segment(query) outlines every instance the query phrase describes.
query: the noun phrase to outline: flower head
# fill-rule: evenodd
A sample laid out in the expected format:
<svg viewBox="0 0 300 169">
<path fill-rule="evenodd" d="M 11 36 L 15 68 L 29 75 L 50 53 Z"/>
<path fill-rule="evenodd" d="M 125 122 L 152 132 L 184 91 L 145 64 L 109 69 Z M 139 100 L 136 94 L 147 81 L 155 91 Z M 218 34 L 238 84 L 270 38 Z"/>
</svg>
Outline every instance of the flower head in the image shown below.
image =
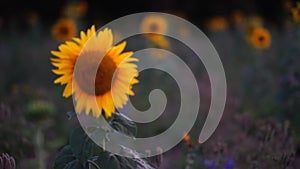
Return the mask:
<svg viewBox="0 0 300 169">
<path fill-rule="evenodd" d="M 264 28 L 260 27 L 254 27 L 251 31 L 249 37 L 249 41 L 252 46 L 258 49 L 265 49 L 269 47 L 271 43 L 271 36 L 268 30 Z"/>
<path fill-rule="evenodd" d="M 160 48 L 167 49 L 171 48 L 170 47 L 170 44 L 168 40 L 162 35 L 159 35 L 166 33 L 168 29 L 168 24 L 165 18 L 162 16 L 155 14 L 151 14 L 153 15 L 148 15 L 144 17 L 141 23 L 140 29 L 142 33 L 143 32 L 149 33 L 151 34 L 146 34 L 146 37 L 157 46 Z"/>
<path fill-rule="evenodd" d="M 229 158 L 227 161 L 225 168 L 226 169 L 232 169 L 235 165 L 235 161 L 234 160 Z"/>
<path fill-rule="evenodd" d="M 297 7 L 292 8 L 291 10 L 293 18 L 296 22 L 300 22 L 300 2 L 298 2 L 296 6 Z"/>
<path fill-rule="evenodd" d="M 66 43 L 59 46 L 59 51 L 52 51 L 51 53 L 58 58 L 51 58 L 52 63 L 57 69 L 53 70 L 54 73 L 61 76 L 53 82 L 55 83 L 59 83 L 66 86 L 62 96 L 68 97 L 74 94 L 76 103 L 75 109 L 77 113 L 85 112 L 87 115 L 92 111 L 94 117 L 99 118 L 103 111 L 108 119 L 115 111 L 115 107 L 120 108 L 128 101 L 128 95 L 135 95 L 131 87 L 139 81 L 136 78 L 138 75 L 136 64 L 131 63 L 139 60 L 135 58 L 131 58 L 134 52 L 122 52 L 126 46 L 126 42 L 123 42 L 116 46 L 112 46 L 113 38 L 111 29 L 105 29 L 97 34 L 93 25 L 85 34 L 82 30 L 80 38 L 73 38 L 73 41 L 67 41 Z M 105 55 L 102 59 L 100 64 L 97 62 L 99 51 L 105 52 Z M 77 66 L 75 71 L 75 64 L 78 59 L 81 59 Z M 97 70 L 95 78 L 93 73 L 94 67 Z M 91 84 L 95 86 L 92 90 L 90 87 Z"/>
<path fill-rule="evenodd" d="M 77 31 L 76 25 L 74 21 L 70 19 L 61 19 L 57 21 L 52 28 L 52 34 L 54 38 L 60 41 L 63 41 L 70 40 L 76 35 Z"/>
<path fill-rule="evenodd" d="M 209 168 L 212 169 L 214 169 L 216 166 L 213 162 L 207 159 L 204 160 L 204 165 Z"/>
<path fill-rule="evenodd" d="M 54 106 L 49 102 L 41 100 L 35 100 L 37 101 L 33 101 L 29 102 L 26 108 L 26 118 L 29 120 L 36 122 L 45 122 L 53 114 L 54 110 Z"/>
<path fill-rule="evenodd" d="M 69 5 L 63 10 L 63 15 L 65 15 L 67 17 L 76 18 L 81 17 L 85 15 L 88 9 L 88 3 L 86 1 L 82 0 L 81 0 L 77 2 Z"/>
<path fill-rule="evenodd" d="M 242 11 L 238 10 L 237 10 L 233 12 L 232 15 L 232 19 L 235 24 L 238 25 L 242 24 L 244 20 L 244 15 Z"/>
<path fill-rule="evenodd" d="M 162 34 L 167 32 L 168 28 L 168 26 L 167 22 L 165 18 L 161 16 L 156 14 L 151 14 L 153 15 L 148 15 L 144 17 L 141 23 L 141 27 L 140 28 L 142 32 L 151 32 L 158 33 Z"/>
<path fill-rule="evenodd" d="M 209 30 L 214 31 L 221 31 L 227 29 L 228 25 L 228 24 L 227 20 L 223 17 L 219 16 L 214 16 L 216 17 L 213 17 L 207 21 L 207 26 Z"/>
</svg>

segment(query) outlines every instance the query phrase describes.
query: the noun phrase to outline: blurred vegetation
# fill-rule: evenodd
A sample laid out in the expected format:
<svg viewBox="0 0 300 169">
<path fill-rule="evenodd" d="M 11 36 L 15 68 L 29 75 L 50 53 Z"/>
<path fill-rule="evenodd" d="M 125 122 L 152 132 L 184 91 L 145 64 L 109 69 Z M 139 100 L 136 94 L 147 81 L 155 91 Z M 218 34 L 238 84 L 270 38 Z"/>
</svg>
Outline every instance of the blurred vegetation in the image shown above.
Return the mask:
<svg viewBox="0 0 300 169">
<path fill-rule="evenodd" d="M 17 168 L 51 168 L 61 166 L 61 158 L 65 155 L 71 155 L 69 167 L 91 165 L 85 158 L 83 163 L 75 153 L 81 150 L 71 144 L 72 130 L 77 132 L 81 131 L 76 120 L 68 120 L 68 116 L 65 112 L 73 111 L 72 99 L 63 99 L 61 95 L 63 87 L 52 84 L 56 76 L 51 71 L 52 67 L 50 63 L 50 50 L 56 49 L 58 45 L 94 24 L 99 28 L 111 20 L 133 12 L 142 12 L 152 10 L 174 14 L 189 20 L 205 32 L 217 50 L 224 65 L 228 84 L 228 98 L 225 112 L 219 127 L 213 136 L 207 143 L 201 144 L 196 141 L 198 129 L 194 129 L 184 141 L 168 152 L 164 154 L 160 167 L 165 169 L 178 168 L 224 168 L 228 169 L 241 168 L 300 168 L 300 113 L 300 25 L 299 21 L 300 7 L 296 2 L 287 0 L 281 1 L 253 1 L 247 0 L 243 2 L 233 0 L 229 2 L 188 0 L 175 2 L 171 1 L 162 2 L 158 1 L 145 2 L 135 1 L 116 5 L 114 1 L 107 2 L 71 1 L 36 2 L 30 3 L 0 2 L 0 135 L 0 153 L 9 153 L 0 156 L 0 169 L 7 165 L 14 169 L 14 162 Z M 143 98 L 147 98 L 152 85 L 165 84 L 166 95 L 176 103 L 177 87 L 168 76 L 162 73 L 157 72 L 152 75 L 145 73 L 140 75 L 141 85 L 134 90 L 141 95 L 131 98 L 139 109 L 146 109 L 149 105 Z M 204 103 L 204 112 L 209 105 L 210 97 L 209 91 L 210 86 L 205 73 L 193 57 L 189 57 L 185 60 L 192 65 L 200 78 L 199 82 L 201 97 Z M 159 133 L 173 122 L 176 106 L 168 106 L 164 116 L 154 124 L 155 128 L 137 134 L 142 136 Z M 106 152 L 102 151 L 87 157 L 99 165 L 118 164 L 138 165 L 140 161 L 132 161 L 116 156 L 111 163 L 106 163 L 105 159 L 111 155 Z M 157 37 L 152 37 L 147 44 L 153 47 L 172 48 L 173 41 Z M 187 30 L 181 29 L 182 36 L 190 34 Z M 140 8 L 134 7 L 141 4 Z"/>
</svg>

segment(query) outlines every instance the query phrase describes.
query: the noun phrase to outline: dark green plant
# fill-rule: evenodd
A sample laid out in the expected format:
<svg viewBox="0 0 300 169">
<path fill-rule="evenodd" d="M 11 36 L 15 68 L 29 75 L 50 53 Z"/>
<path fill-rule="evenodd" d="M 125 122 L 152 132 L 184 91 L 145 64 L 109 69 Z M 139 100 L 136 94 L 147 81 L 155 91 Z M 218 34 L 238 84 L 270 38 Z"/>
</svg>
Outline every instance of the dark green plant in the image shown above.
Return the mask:
<svg viewBox="0 0 300 169">
<path fill-rule="evenodd" d="M 69 145 L 64 146 L 57 156 L 55 160 L 54 169 L 117 169 L 155 169 L 154 164 L 150 163 L 147 159 L 137 158 L 129 158 L 117 155 L 111 153 L 106 151 L 102 148 L 96 144 L 90 139 L 82 128 L 83 127 L 78 127 L 73 130 L 69 140 Z M 136 128 L 135 123 L 125 118 L 119 113 L 115 113 L 109 121 L 109 124 L 117 131 L 127 135 L 134 136 L 136 135 Z M 132 153 L 133 156 L 138 157 L 138 154 L 133 151 L 127 150 L 126 154 L 127 153 Z M 93 132 L 106 132 L 100 128 L 95 128 Z M 69 112 L 68 115 L 72 117 L 77 115 L 75 113 Z M 94 131 L 98 129 L 100 131 Z"/>
</svg>

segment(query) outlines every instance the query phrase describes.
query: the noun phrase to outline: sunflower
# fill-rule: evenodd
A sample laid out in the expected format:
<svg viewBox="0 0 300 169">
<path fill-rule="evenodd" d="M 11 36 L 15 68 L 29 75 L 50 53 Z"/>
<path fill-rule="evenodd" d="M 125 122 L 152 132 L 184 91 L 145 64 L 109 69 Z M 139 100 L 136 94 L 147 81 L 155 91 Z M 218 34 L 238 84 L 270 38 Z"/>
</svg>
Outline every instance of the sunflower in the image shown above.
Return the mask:
<svg viewBox="0 0 300 169">
<path fill-rule="evenodd" d="M 295 8 L 292 8 L 291 10 L 293 18 L 296 22 L 300 22 L 300 3 L 298 2 Z"/>
<path fill-rule="evenodd" d="M 150 32 L 163 34 L 167 32 L 168 28 L 168 26 L 167 22 L 165 18 L 159 15 L 155 14 L 151 14 L 144 17 L 141 23 L 141 24 L 140 28 L 142 32 Z"/>
<path fill-rule="evenodd" d="M 220 16 L 216 16 L 211 18 L 207 21 L 206 26 L 207 26 L 209 30 L 214 31 L 221 31 L 227 29 L 228 25 L 228 23 L 226 19 L 224 17 Z"/>
<path fill-rule="evenodd" d="M 77 18 L 81 17 L 85 15 L 88 9 L 88 3 L 86 1 L 82 0 L 76 3 L 71 4 L 64 8 L 62 12 L 66 17 Z"/>
<path fill-rule="evenodd" d="M 76 25 L 74 21 L 70 19 L 61 19 L 57 21 L 52 28 L 52 34 L 55 38 L 56 39 L 60 41 L 64 41 L 72 39 L 76 34 L 77 30 Z"/>
<path fill-rule="evenodd" d="M 163 34 L 167 32 L 168 28 L 168 26 L 167 22 L 165 18 L 159 15 L 155 14 L 151 14 L 144 17 L 141 23 L 141 24 L 140 28 L 141 32 L 145 32 L 154 33 L 152 34 L 146 34 L 147 39 L 148 39 L 152 42 L 158 47 L 161 48 L 168 49 L 170 48 L 170 44 L 168 40 L 162 35 L 158 35 L 161 34 Z"/>
<path fill-rule="evenodd" d="M 236 11 L 233 11 L 232 15 L 232 19 L 234 23 L 234 24 L 239 25 L 241 25 L 242 24 L 244 20 L 244 16 L 243 12 L 239 10 L 234 10 Z"/>
<path fill-rule="evenodd" d="M 170 44 L 168 40 L 169 39 L 166 39 L 163 35 L 155 34 L 149 34 L 148 33 L 147 38 L 155 44 L 153 45 L 163 49 L 170 49 Z"/>
<path fill-rule="evenodd" d="M 78 114 L 84 112 L 88 115 L 91 110 L 94 117 L 99 118 L 103 112 L 108 119 L 115 111 L 115 107 L 120 108 L 128 101 L 128 95 L 133 95 L 132 86 L 138 82 L 137 77 L 138 76 L 137 65 L 133 63 L 139 60 L 135 58 L 132 58 L 133 52 L 122 52 L 126 45 L 125 41 L 116 46 L 112 46 L 113 38 L 112 31 L 109 29 L 105 29 L 97 34 L 96 35 L 95 26 L 92 26 L 85 34 L 82 30 L 80 38 L 73 38 L 73 40 L 59 46 L 59 51 L 51 51 L 52 54 L 58 58 L 51 58 L 52 63 L 57 69 L 53 70 L 54 73 L 61 76 L 54 81 L 54 83 L 59 83 L 66 86 L 62 95 L 67 98 L 73 94 L 76 102 L 75 110 Z M 98 67 L 97 56 L 99 55 L 99 51 L 106 52 L 104 57 Z M 91 73 L 92 68 L 96 68 L 97 70 L 95 79 Z M 78 62 L 83 63 L 75 68 L 75 64 L 78 59 L 84 62 Z M 89 84 L 94 84 L 94 91 L 89 88 Z"/>
<path fill-rule="evenodd" d="M 269 47 L 271 42 L 271 36 L 269 32 L 269 31 L 264 28 L 260 27 L 257 27 L 253 28 L 249 36 L 249 41 L 252 46 L 259 49 L 265 49 Z"/>
</svg>

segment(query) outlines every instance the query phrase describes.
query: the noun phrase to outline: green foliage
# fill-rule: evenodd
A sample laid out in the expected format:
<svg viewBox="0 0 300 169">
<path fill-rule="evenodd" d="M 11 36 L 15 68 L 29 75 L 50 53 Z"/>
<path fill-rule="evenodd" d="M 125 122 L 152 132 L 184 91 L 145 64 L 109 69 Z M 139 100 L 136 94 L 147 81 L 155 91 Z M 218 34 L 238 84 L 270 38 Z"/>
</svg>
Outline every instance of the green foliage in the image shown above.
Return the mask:
<svg viewBox="0 0 300 169">
<path fill-rule="evenodd" d="M 61 151 L 60 151 L 55 160 L 54 169 L 62 169 L 67 168 L 65 167 L 72 165 L 70 164 L 74 162 L 72 161 L 78 161 L 74 155 L 73 153 L 70 145 L 65 146 Z"/>
<path fill-rule="evenodd" d="M 119 113 L 114 113 L 113 116 L 112 120 L 110 122 L 111 127 L 120 132 L 125 134 L 129 136 L 136 136 L 137 132 L 137 128 L 135 123 L 127 119 L 123 115 Z"/>
<path fill-rule="evenodd" d="M 100 147 L 94 143 L 81 127 L 76 127 L 72 132 L 70 138 L 69 145 L 67 145 L 60 151 L 55 160 L 54 169 L 97 169 L 101 168 L 118 169 L 154 169 L 154 167 L 145 160 L 138 157 L 137 153 L 129 149 L 124 148 L 125 153 L 129 154 L 137 158 L 129 158 L 113 154 L 105 151 Z M 117 131 L 130 136 L 136 136 L 136 124 L 118 113 L 115 113 L 111 119 L 110 118 L 109 124 Z M 93 130 L 92 133 L 100 135 L 105 132 L 102 128 L 91 127 L 89 130 Z M 69 117 L 73 117 L 77 115 L 69 111 L 68 112 Z"/>
<path fill-rule="evenodd" d="M 94 159 L 93 159 L 96 164 L 101 168 L 122 169 L 129 169 L 136 168 L 136 164 L 133 160 L 119 156 L 111 154 L 107 152 L 104 152 L 100 154 Z"/>
<path fill-rule="evenodd" d="M 72 151 L 77 159 L 81 162 L 80 163 L 84 165 L 87 161 L 87 160 L 93 156 L 93 153 L 94 149 L 98 148 L 98 147 L 86 134 L 84 130 L 80 127 L 75 129 L 74 129 L 70 137 L 70 144 Z"/>
</svg>

